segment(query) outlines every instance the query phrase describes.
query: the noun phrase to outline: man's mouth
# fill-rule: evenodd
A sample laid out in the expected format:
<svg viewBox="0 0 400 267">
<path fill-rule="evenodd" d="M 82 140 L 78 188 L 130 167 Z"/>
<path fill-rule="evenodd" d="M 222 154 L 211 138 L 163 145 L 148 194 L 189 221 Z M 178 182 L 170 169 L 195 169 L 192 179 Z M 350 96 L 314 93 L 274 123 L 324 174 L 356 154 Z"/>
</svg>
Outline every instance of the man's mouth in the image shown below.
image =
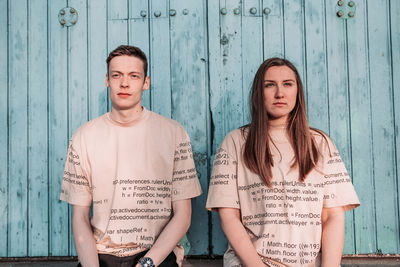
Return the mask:
<svg viewBox="0 0 400 267">
<path fill-rule="evenodd" d="M 128 93 L 118 93 L 117 95 L 122 98 L 126 98 L 132 95 Z"/>
</svg>

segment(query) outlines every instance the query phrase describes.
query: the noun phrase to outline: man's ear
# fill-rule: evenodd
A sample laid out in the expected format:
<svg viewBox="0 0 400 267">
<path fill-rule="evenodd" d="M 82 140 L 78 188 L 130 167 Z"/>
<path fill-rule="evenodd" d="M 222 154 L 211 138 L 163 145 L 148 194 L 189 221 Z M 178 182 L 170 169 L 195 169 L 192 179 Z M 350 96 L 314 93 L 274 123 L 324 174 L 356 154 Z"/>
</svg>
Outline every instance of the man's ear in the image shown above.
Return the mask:
<svg viewBox="0 0 400 267">
<path fill-rule="evenodd" d="M 144 81 L 143 90 L 148 90 L 150 87 L 150 76 L 146 76 Z"/>
<path fill-rule="evenodd" d="M 109 84 L 109 78 L 108 73 L 106 73 L 106 77 L 105 82 L 107 88 L 110 87 Z"/>
</svg>

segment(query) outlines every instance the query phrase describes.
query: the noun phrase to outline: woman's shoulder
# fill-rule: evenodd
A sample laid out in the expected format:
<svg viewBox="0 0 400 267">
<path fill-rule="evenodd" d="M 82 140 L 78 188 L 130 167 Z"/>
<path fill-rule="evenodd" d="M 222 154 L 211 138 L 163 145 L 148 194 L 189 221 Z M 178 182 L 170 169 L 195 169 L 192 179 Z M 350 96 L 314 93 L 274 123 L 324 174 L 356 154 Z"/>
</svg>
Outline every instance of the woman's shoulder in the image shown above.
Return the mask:
<svg viewBox="0 0 400 267">
<path fill-rule="evenodd" d="M 310 132 L 313 139 L 320 152 L 324 154 L 327 153 L 331 154 L 333 151 L 337 150 L 335 145 L 334 143 L 328 134 L 321 130 L 316 128 L 310 128 Z"/>
</svg>

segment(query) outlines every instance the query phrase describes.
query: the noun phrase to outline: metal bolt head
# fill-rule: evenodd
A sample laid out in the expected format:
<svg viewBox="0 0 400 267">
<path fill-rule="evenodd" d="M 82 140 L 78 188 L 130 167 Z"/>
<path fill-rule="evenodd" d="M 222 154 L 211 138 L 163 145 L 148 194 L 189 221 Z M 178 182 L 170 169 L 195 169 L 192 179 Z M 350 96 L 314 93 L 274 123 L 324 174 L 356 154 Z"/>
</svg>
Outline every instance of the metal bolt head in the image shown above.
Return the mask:
<svg viewBox="0 0 400 267">
<path fill-rule="evenodd" d="M 348 15 L 350 18 L 354 17 L 355 13 L 351 11 L 349 13 L 348 11 Z"/>
<path fill-rule="evenodd" d="M 348 4 L 349 7 L 354 7 L 355 5 L 356 4 L 352 1 L 349 1 Z"/>
<path fill-rule="evenodd" d="M 338 12 L 337 10 L 337 15 L 338 17 L 342 17 L 344 14 L 345 13 L 341 10 L 339 10 Z"/>
<path fill-rule="evenodd" d="M 239 15 L 240 13 L 240 8 L 235 8 L 233 12 L 234 12 L 235 15 Z"/>
<path fill-rule="evenodd" d="M 226 8 L 222 8 L 220 11 L 220 12 L 222 15 L 226 15 L 227 13 L 227 9 Z"/>
<path fill-rule="evenodd" d="M 255 15 L 257 12 L 257 8 L 253 7 L 250 9 L 250 13 L 253 15 Z"/>
<path fill-rule="evenodd" d="M 269 8 L 265 8 L 264 7 L 263 12 L 265 15 L 269 15 L 271 13 L 271 9 Z"/>
<path fill-rule="evenodd" d="M 175 16 L 176 14 L 176 10 L 174 9 L 170 9 L 169 13 L 171 17 L 172 16 Z"/>
<path fill-rule="evenodd" d="M 145 18 L 147 16 L 147 12 L 144 10 L 143 9 L 140 13 L 141 17 Z"/>
<path fill-rule="evenodd" d="M 60 13 L 61 15 L 65 15 L 65 10 L 61 10 Z"/>
<path fill-rule="evenodd" d="M 71 8 L 70 11 L 71 14 L 75 14 L 76 12 L 77 11 L 73 8 Z"/>
<path fill-rule="evenodd" d="M 189 13 L 188 9 L 185 9 L 182 11 L 183 15 L 188 15 Z"/>
<path fill-rule="evenodd" d="M 76 24 L 77 20 L 73 20 L 72 23 L 72 24 Z"/>
<path fill-rule="evenodd" d="M 65 25 L 66 23 L 65 19 L 62 19 L 61 22 L 62 25 Z"/>
<path fill-rule="evenodd" d="M 161 15 L 161 11 L 155 11 L 154 14 L 155 17 L 160 17 Z"/>
<path fill-rule="evenodd" d="M 339 0 L 337 3 L 338 6 L 342 6 L 344 3 L 344 1 L 343 0 Z"/>
</svg>

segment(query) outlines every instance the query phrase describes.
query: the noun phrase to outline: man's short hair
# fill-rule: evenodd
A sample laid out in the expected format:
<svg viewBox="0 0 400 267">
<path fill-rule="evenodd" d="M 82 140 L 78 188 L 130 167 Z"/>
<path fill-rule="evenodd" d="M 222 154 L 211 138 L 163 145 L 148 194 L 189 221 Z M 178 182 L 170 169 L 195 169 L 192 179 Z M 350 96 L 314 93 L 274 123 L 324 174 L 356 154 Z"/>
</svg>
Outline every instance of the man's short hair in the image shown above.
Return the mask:
<svg viewBox="0 0 400 267">
<path fill-rule="evenodd" d="M 144 69 L 144 73 L 146 77 L 147 75 L 147 71 L 148 67 L 147 58 L 144 52 L 139 48 L 134 46 L 126 45 L 121 45 L 112 51 L 111 51 L 106 61 L 107 63 L 107 72 L 109 72 L 109 66 L 110 62 L 114 57 L 126 55 L 136 57 L 142 60 Z"/>
</svg>

